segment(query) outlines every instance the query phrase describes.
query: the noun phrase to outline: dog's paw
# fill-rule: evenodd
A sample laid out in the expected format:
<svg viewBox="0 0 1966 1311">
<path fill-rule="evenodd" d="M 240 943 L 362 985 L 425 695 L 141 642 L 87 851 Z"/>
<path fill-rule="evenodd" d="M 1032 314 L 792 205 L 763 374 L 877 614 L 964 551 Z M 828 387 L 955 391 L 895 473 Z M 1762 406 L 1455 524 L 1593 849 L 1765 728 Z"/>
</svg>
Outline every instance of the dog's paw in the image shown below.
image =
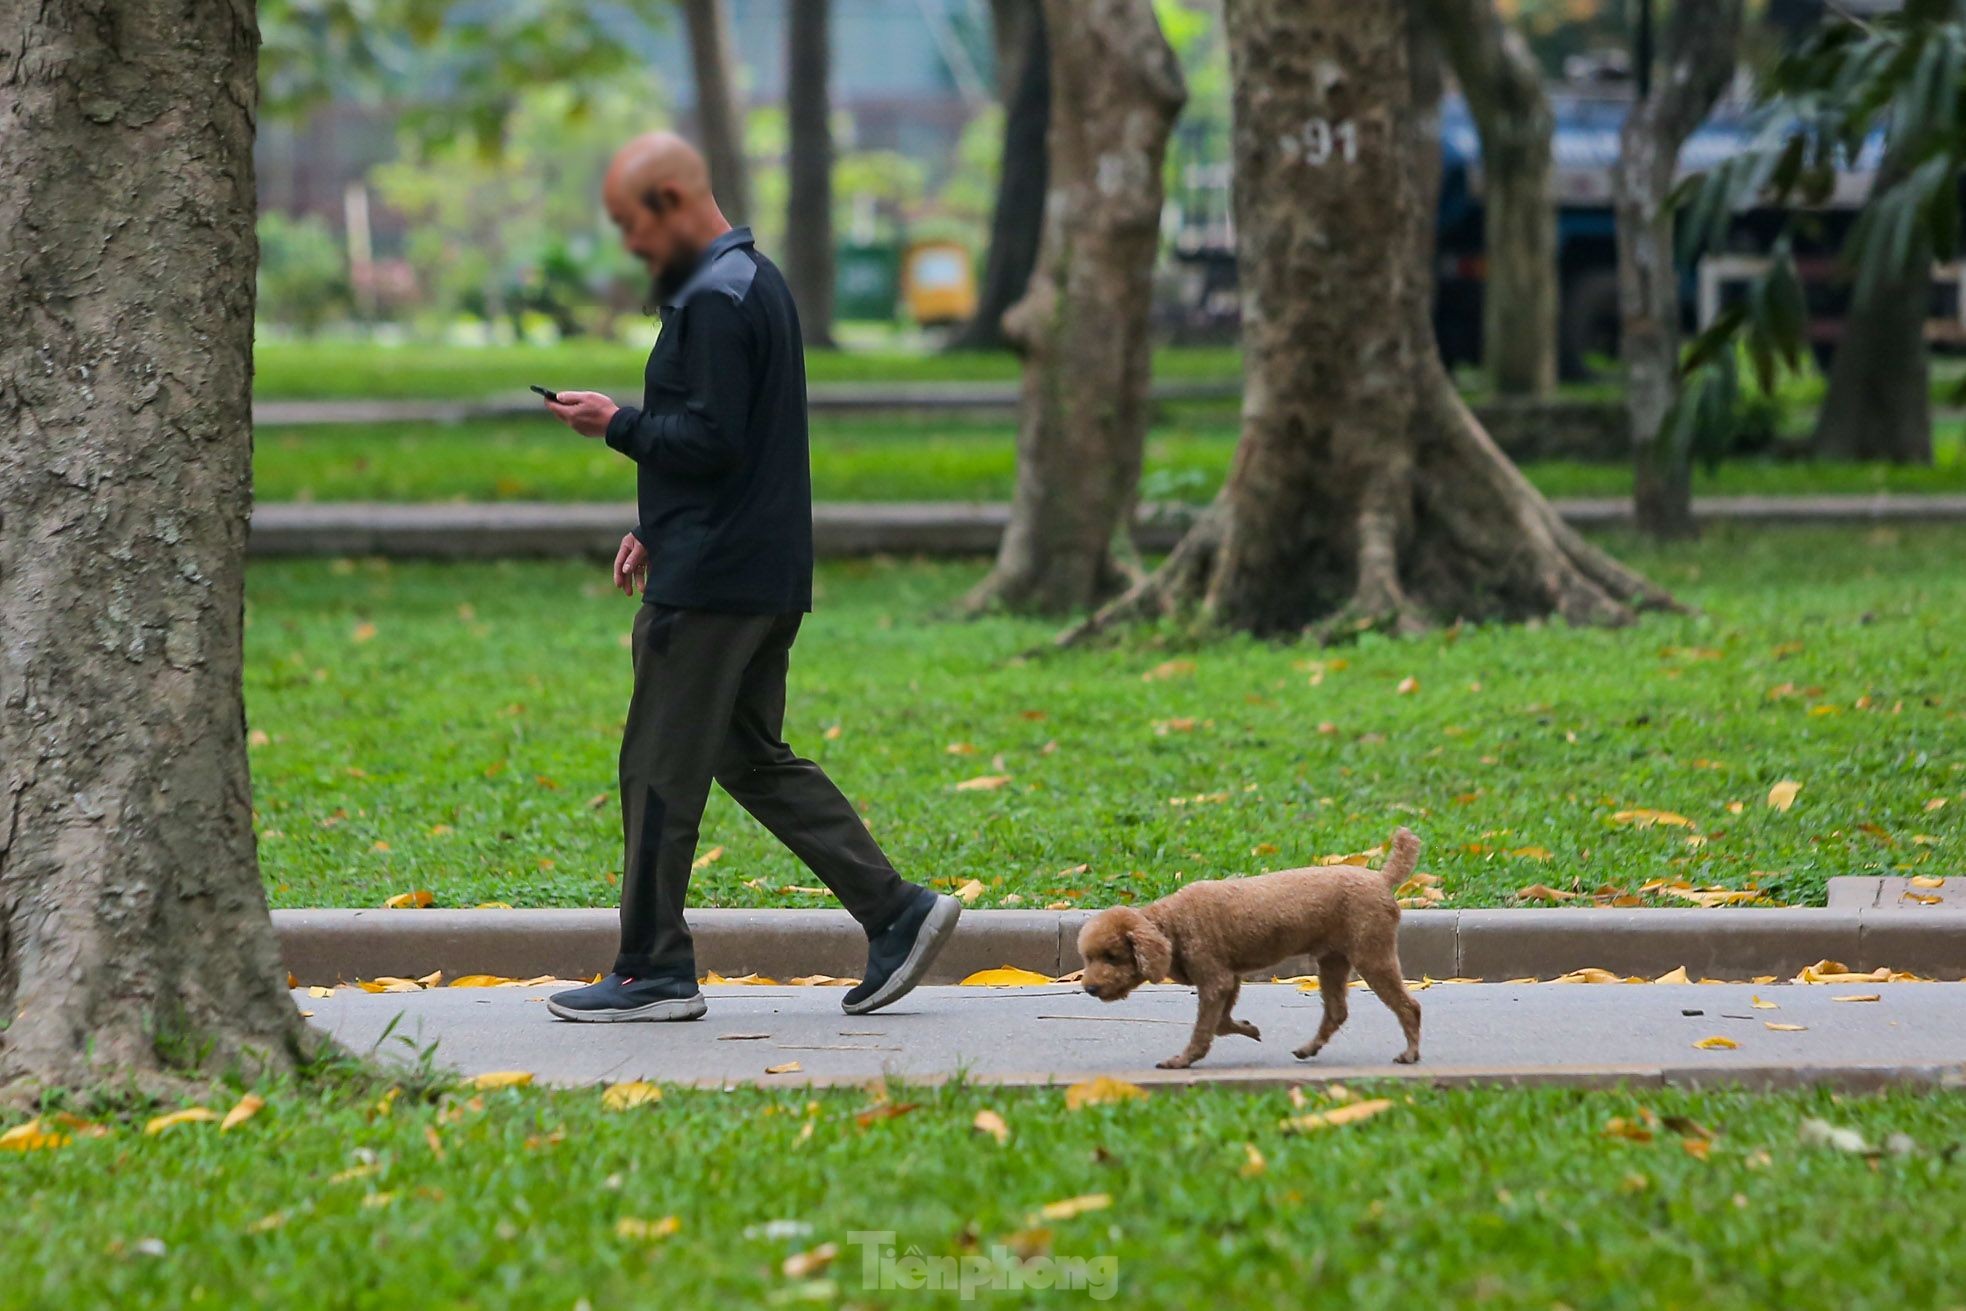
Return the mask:
<svg viewBox="0 0 1966 1311">
<path fill-rule="evenodd" d="M 1158 1062 L 1157 1068 L 1166 1069 L 1184 1069 L 1190 1067 L 1194 1060 L 1184 1053 L 1170 1057 Z"/>
<path fill-rule="evenodd" d="M 1260 1041 L 1260 1031 L 1258 1027 L 1249 1022 L 1232 1018 L 1224 1020 L 1218 1029 L 1218 1036 L 1224 1036 L 1233 1034 L 1244 1036 Z"/>
<path fill-rule="evenodd" d="M 1323 1044 L 1314 1042 L 1300 1047 L 1294 1050 L 1293 1055 L 1296 1059 L 1305 1060 L 1315 1057 L 1321 1051 Z"/>
<path fill-rule="evenodd" d="M 1414 1064 L 1419 1062 L 1420 1057 L 1418 1051 L 1405 1051 L 1394 1058 L 1395 1063 L 1402 1064 Z"/>
</svg>

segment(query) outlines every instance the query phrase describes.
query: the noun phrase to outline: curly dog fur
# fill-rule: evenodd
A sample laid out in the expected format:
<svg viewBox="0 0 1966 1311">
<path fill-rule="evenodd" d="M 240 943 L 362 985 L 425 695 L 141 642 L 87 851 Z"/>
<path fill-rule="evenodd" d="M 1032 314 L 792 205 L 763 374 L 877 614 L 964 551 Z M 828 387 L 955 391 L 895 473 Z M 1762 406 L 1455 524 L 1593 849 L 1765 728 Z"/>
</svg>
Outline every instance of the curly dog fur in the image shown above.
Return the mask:
<svg viewBox="0 0 1966 1311">
<path fill-rule="evenodd" d="M 1398 907 L 1393 891 L 1414 872 L 1421 843 L 1403 826 L 1393 834 L 1385 867 L 1376 871 L 1358 865 L 1287 870 L 1243 879 L 1198 882 L 1147 906 L 1106 909 L 1084 925 L 1078 940 L 1085 992 L 1108 1002 L 1122 999 L 1142 983 L 1167 979 L 1197 988 L 1199 1015 L 1184 1051 L 1159 1063 L 1162 1068 L 1185 1068 L 1206 1056 L 1216 1036 L 1235 1033 L 1259 1040 L 1258 1027 L 1232 1017 L 1243 973 L 1270 968 L 1297 953 L 1315 959 L 1325 1015 L 1316 1036 L 1293 1054 L 1302 1060 L 1318 1053 L 1347 1018 L 1346 988 L 1353 969 L 1398 1018 L 1407 1041 L 1397 1063 L 1418 1061 L 1421 1008 L 1404 985 L 1397 950 Z"/>
</svg>

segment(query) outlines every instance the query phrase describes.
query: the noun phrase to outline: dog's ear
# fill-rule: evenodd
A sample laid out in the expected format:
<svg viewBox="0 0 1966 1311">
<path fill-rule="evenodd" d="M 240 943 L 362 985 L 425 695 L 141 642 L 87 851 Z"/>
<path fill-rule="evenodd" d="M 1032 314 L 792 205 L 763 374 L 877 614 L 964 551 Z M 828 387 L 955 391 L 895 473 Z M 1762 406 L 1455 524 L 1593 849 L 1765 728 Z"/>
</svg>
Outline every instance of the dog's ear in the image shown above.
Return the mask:
<svg viewBox="0 0 1966 1311">
<path fill-rule="evenodd" d="M 1158 982 L 1169 977 L 1172 965 L 1172 944 L 1165 934 L 1150 920 L 1141 915 L 1130 928 L 1127 936 L 1133 952 L 1137 969 L 1145 981 Z"/>
</svg>

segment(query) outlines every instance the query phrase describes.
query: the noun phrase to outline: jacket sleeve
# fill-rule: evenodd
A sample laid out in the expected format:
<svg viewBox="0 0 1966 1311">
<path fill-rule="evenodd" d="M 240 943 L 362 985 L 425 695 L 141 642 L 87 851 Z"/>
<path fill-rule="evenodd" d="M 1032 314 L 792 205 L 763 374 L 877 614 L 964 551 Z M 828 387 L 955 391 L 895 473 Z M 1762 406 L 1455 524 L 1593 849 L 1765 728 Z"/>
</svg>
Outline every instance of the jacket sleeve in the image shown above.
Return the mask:
<svg viewBox="0 0 1966 1311">
<path fill-rule="evenodd" d="M 739 304 L 714 290 L 692 297 L 683 312 L 681 357 L 685 376 L 685 400 L 679 413 L 652 415 L 634 407 L 621 407 L 611 419 L 605 433 L 606 445 L 661 473 L 683 477 L 711 477 L 727 471 L 741 461 L 752 393 L 752 366 L 748 327 Z"/>
</svg>

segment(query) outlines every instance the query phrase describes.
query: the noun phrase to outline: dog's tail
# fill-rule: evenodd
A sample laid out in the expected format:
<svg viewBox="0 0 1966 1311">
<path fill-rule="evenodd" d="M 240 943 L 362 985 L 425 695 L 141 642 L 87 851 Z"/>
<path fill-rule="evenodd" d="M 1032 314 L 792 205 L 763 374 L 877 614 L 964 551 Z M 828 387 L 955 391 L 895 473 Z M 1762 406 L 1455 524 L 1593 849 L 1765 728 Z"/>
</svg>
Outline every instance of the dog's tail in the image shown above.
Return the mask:
<svg viewBox="0 0 1966 1311">
<path fill-rule="evenodd" d="M 1421 847 L 1420 840 L 1407 828 L 1403 826 L 1395 831 L 1390 840 L 1390 853 L 1380 872 L 1389 889 L 1396 889 L 1413 876 Z"/>
</svg>

